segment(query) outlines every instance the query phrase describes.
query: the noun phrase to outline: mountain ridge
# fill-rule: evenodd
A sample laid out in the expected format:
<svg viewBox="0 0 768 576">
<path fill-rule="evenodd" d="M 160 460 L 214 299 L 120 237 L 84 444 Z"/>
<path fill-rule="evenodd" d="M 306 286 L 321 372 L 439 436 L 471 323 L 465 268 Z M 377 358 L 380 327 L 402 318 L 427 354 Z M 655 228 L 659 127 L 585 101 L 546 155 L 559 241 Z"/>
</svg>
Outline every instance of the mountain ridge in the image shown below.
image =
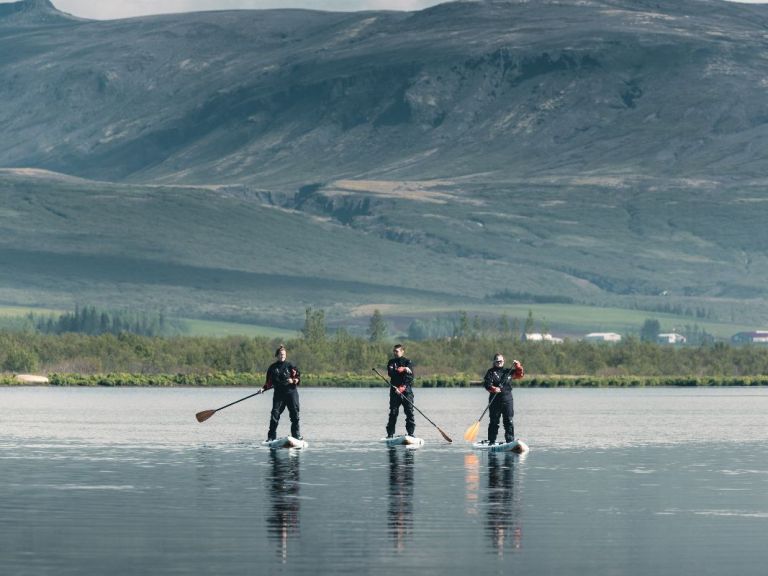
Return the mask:
<svg viewBox="0 0 768 576">
<path fill-rule="evenodd" d="M 38 166 L 94 179 L 196 183 L 249 182 L 295 188 L 307 182 L 390 174 L 398 178 L 453 177 L 492 172 L 508 174 L 573 171 L 660 173 L 673 177 L 690 174 L 761 174 L 768 113 L 760 97 L 765 88 L 756 79 L 768 77 L 765 64 L 753 54 L 766 44 L 761 32 L 768 23 L 768 11 L 709 0 L 650 3 L 657 11 L 640 11 L 636 3 L 608 0 L 597 2 L 550 3 L 464 2 L 443 4 L 418 12 L 327 13 L 308 11 L 254 11 L 208 12 L 104 22 L 73 22 L 79 33 L 64 38 L 14 35 L 14 42 L 46 56 L 49 80 L 40 88 L 35 57 L 4 64 L 15 81 L 0 121 L 20 136 L 12 142 L 0 140 L 0 166 Z M 711 14 L 684 14 L 682 10 L 705 6 Z M 33 116 L 18 107 L 22 103 L 42 111 Z"/>
<path fill-rule="evenodd" d="M 56 8 L 50 0 L 20 0 L 22 1 L 12 3 L 0 4 L 0 26 L 4 25 L 23 26 L 31 26 L 60 24 L 78 21 L 83 21 L 83 19 L 75 17 Z"/>
</svg>

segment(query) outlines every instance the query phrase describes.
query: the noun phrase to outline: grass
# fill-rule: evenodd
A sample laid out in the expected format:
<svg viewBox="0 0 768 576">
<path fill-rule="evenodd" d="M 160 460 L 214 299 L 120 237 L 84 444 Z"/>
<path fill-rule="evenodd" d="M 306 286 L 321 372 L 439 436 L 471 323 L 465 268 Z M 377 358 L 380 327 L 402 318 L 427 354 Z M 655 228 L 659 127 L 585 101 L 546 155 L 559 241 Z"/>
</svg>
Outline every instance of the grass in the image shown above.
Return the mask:
<svg viewBox="0 0 768 576">
<path fill-rule="evenodd" d="M 29 314 L 40 315 L 45 315 L 60 314 L 64 312 L 62 310 L 46 308 L 15 306 L 0 306 L 0 317 L 24 317 Z"/>
<path fill-rule="evenodd" d="M 761 250 L 768 237 L 751 203 L 735 201 L 759 193 L 757 189 L 692 190 L 673 188 L 655 191 L 648 200 L 634 189 L 578 185 L 569 182 L 540 184 L 521 182 L 446 182 L 439 189 L 454 199 L 441 203 L 420 201 L 418 194 L 366 194 L 365 187 L 348 196 L 295 208 L 271 205 L 247 188 L 184 187 L 118 184 L 68 179 L 52 174 L 34 177 L 0 170 L 0 195 L 6 205 L 15 207 L 0 222 L 0 232 L 6 240 L 0 255 L 0 267 L 9 272 L 0 279 L 0 301 L 69 310 L 77 303 L 101 308 L 161 311 L 168 317 L 234 320 L 235 326 L 194 327 L 204 333 L 240 333 L 248 327 L 302 326 L 306 306 L 324 309 L 331 325 L 364 327 L 368 317 L 354 317 L 355 309 L 381 307 L 385 318 L 397 316 L 398 330 L 406 328 L 411 319 L 459 312 L 498 317 L 503 313 L 522 321 L 532 309 L 538 328 L 575 335 L 594 331 L 637 332 L 646 318 L 657 318 L 665 331 L 692 324 L 720 337 L 768 325 L 768 304 L 763 287 L 768 283 L 768 265 Z M 485 296 L 503 291 L 569 297 L 582 305 L 491 302 Z M 668 304 L 707 310 L 707 320 L 647 311 Z M 695 202 L 704 207 L 697 219 L 689 215 Z"/>
<path fill-rule="evenodd" d="M 687 325 L 691 327 L 695 325 L 718 338 L 728 339 L 736 332 L 756 329 L 752 324 L 717 322 L 680 315 L 618 308 L 564 304 L 470 304 L 463 307 L 445 307 L 391 306 L 383 317 L 414 317 L 427 318 L 441 316 L 455 316 L 462 312 L 466 312 L 471 320 L 473 316 L 499 318 L 505 313 L 510 321 L 517 319 L 521 329 L 530 311 L 533 315 L 536 332 L 543 331 L 545 327 L 556 335 L 563 334 L 574 337 L 592 332 L 616 332 L 620 334 L 638 334 L 643 322 L 650 318 L 659 320 L 663 331 L 680 330 Z"/>
<path fill-rule="evenodd" d="M 289 339 L 297 337 L 297 331 L 265 326 L 245 324 L 231 322 L 213 321 L 190 319 L 182 319 L 183 324 L 186 329 L 184 335 L 193 336 L 219 337 L 232 336 L 260 337 L 279 338 Z"/>
</svg>

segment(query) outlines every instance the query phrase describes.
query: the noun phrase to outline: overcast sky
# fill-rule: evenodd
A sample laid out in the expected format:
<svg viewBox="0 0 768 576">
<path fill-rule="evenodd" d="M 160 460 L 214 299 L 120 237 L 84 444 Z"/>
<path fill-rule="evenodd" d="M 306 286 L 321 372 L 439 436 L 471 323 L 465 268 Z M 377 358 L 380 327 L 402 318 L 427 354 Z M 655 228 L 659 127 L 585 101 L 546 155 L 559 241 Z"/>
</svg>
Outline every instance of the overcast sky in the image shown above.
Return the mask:
<svg viewBox="0 0 768 576">
<path fill-rule="evenodd" d="M 152 14 L 206 10 L 238 9 L 247 8 L 309 8 L 323 10 L 337 10 L 341 11 L 374 9 L 409 10 L 417 10 L 440 3 L 446 0 L 51 0 L 59 10 L 81 17 L 99 19 L 110 19 Z M 744 2 L 766 3 L 768 0 L 740 0 Z M 10 0 L 0 0 L 1 4 Z"/>
<path fill-rule="evenodd" d="M 52 0 L 53 4 L 62 11 L 85 18 L 110 19 L 152 14 L 209 10 L 283 8 L 303 8 L 344 11 L 373 9 L 410 10 L 417 10 L 440 3 L 446 0 Z"/>
</svg>

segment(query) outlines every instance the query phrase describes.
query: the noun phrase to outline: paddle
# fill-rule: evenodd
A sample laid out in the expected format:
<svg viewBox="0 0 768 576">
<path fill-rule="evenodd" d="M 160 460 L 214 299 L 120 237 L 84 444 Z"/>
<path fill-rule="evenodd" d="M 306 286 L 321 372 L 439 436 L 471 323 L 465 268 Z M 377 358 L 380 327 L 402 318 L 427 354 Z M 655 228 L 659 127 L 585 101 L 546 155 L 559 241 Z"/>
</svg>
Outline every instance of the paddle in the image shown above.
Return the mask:
<svg viewBox="0 0 768 576">
<path fill-rule="evenodd" d="M 435 427 L 447 442 L 452 443 L 452 439 L 438 426 L 419 409 L 403 394 L 401 394 L 397 388 L 390 383 L 376 368 L 372 368 L 373 371 L 393 388 L 400 394 L 402 398 L 409 402 L 410 405 L 429 422 Z"/>
<path fill-rule="evenodd" d="M 467 429 L 464 435 L 464 439 L 470 442 L 474 442 L 477 436 L 482 418 L 489 409 L 498 394 L 494 394 L 493 396 L 477 421 Z"/>
<path fill-rule="evenodd" d="M 233 405 L 260 394 L 265 390 L 261 389 L 255 393 L 216 409 L 206 410 L 199 412 L 195 415 L 197 421 L 201 423 L 205 421 L 215 414 L 218 411 Z"/>
</svg>

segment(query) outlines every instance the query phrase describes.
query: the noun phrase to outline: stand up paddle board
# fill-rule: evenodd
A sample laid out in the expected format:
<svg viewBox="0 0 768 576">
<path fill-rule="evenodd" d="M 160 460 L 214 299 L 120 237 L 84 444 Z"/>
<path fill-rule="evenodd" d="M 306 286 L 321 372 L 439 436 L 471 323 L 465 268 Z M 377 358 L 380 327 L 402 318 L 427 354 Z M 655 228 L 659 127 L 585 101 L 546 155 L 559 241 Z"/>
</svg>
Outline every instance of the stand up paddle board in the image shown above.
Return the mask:
<svg viewBox="0 0 768 576">
<path fill-rule="evenodd" d="M 291 436 L 283 437 L 270 441 L 265 441 L 261 444 L 268 447 L 271 449 L 292 448 L 297 449 L 307 448 L 308 444 L 306 441 L 295 438 Z"/>
<path fill-rule="evenodd" d="M 415 437 L 408 435 L 401 435 L 390 438 L 383 438 L 382 441 L 389 447 L 401 445 L 414 448 L 420 447 L 424 445 L 424 440 L 420 438 Z"/>
<path fill-rule="evenodd" d="M 520 440 L 515 440 L 511 442 L 488 444 L 487 439 L 479 442 L 474 443 L 473 447 L 480 450 L 486 450 L 490 452 L 512 452 L 520 454 L 530 451 L 527 444 Z"/>
</svg>

